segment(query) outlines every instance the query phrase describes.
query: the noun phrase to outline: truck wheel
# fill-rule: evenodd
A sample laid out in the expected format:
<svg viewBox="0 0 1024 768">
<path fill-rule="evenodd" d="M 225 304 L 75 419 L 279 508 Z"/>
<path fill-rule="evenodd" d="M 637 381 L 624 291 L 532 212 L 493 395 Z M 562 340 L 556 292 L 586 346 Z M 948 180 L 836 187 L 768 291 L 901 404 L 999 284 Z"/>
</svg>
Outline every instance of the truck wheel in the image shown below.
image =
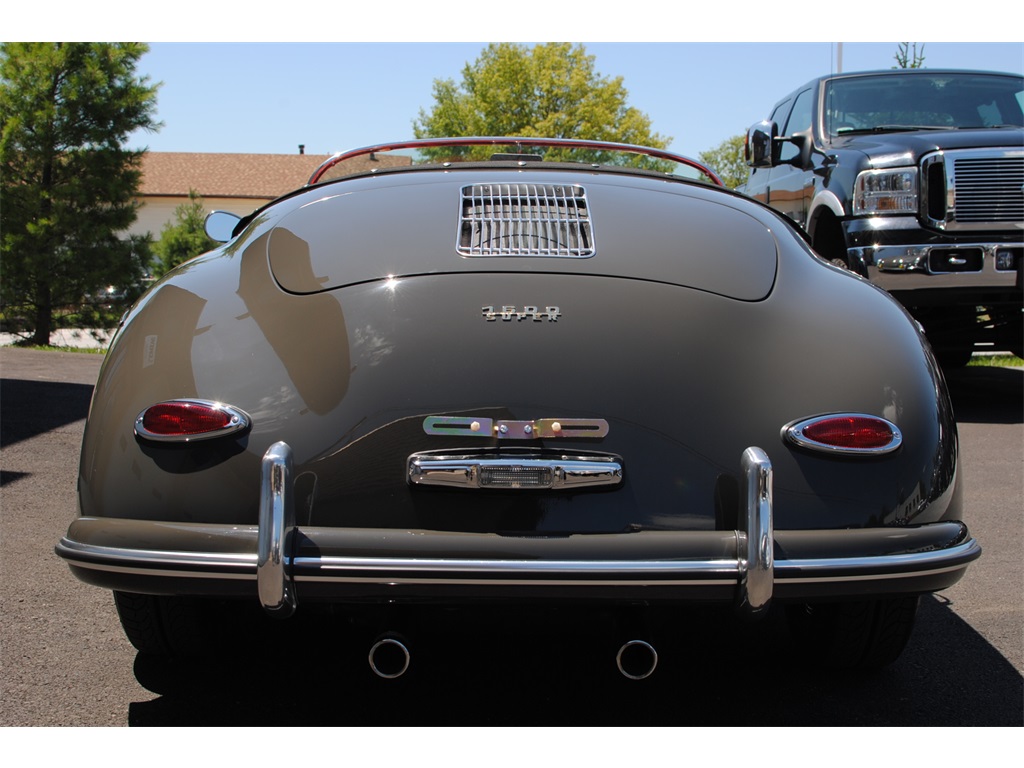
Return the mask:
<svg viewBox="0 0 1024 768">
<path fill-rule="evenodd" d="M 878 669 L 894 662 L 905 648 L 913 630 L 919 598 L 915 596 L 844 603 L 796 605 L 788 606 L 787 613 L 790 629 L 800 648 L 816 661 L 828 667 L 842 669 Z"/>
<path fill-rule="evenodd" d="M 951 370 L 966 367 L 971 360 L 973 353 L 973 346 L 951 346 L 949 347 L 934 347 L 935 356 L 943 370 Z"/>
<path fill-rule="evenodd" d="M 831 214 L 823 214 L 816 226 L 813 242 L 813 248 L 822 258 L 833 265 L 849 271 L 853 271 L 847 257 L 847 249 L 841 225 Z"/>
</svg>

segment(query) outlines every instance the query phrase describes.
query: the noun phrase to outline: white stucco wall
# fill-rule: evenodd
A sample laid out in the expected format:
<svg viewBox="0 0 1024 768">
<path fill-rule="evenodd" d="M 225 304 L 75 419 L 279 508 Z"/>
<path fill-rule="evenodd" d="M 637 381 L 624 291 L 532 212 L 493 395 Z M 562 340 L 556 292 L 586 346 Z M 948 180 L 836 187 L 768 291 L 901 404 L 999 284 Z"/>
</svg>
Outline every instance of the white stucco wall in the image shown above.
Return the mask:
<svg viewBox="0 0 1024 768">
<path fill-rule="evenodd" d="M 146 197 L 138 212 L 138 216 L 134 224 L 128 229 L 128 234 L 139 235 L 149 232 L 155 242 L 159 238 L 165 224 L 174 220 L 174 214 L 176 207 L 188 201 L 186 197 Z M 247 215 L 270 199 L 225 198 L 203 197 L 203 207 L 208 213 L 218 210 L 228 211 L 243 216 Z"/>
</svg>

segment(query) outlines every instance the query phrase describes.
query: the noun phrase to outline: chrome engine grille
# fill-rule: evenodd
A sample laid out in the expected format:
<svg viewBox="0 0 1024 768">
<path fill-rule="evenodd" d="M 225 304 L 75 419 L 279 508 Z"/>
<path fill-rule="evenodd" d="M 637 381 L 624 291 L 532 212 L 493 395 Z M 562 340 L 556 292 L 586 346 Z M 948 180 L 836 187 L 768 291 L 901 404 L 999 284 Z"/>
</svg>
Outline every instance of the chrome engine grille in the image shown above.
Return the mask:
<svg viewBox="0 0 1024 768">
<path fill-rule="evenodd" d="M 948 230 L 1020 230 L 1024 224 L 1024 149 L 997 150 L 951 150 L 925 158 L 923 165 L 926 188 L 925 203 L 926 217 L 933 226 Z"/>
<path fill-rule="evenodd" d="M 473 257 L 545 257 L 584 258 L 594 255 L 593 231 L 585 191 L 582 186 L 555 184 L 471 184 L 462 188 L 460 222 L 457 251 L 461 255 Z"/>
</svg>

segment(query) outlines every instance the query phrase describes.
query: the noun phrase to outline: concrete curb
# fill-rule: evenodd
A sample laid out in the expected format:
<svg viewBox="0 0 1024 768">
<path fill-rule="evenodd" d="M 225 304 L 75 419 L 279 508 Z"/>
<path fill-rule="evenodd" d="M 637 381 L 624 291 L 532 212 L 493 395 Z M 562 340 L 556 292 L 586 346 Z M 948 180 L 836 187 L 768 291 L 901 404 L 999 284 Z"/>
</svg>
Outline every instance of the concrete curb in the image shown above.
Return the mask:
<svg viewBox="0 0 1024 768">
<path fill-rule="evenodd" d="M 78 349 L 102 349 L 107 347 L 114 333 L 114 329 L 60 329 L 50 334 L 50 345 Z M 0 333 L 0 346 L 8 346 L 22 340 L 23 336 L 10 333 Z"/>
</svg>

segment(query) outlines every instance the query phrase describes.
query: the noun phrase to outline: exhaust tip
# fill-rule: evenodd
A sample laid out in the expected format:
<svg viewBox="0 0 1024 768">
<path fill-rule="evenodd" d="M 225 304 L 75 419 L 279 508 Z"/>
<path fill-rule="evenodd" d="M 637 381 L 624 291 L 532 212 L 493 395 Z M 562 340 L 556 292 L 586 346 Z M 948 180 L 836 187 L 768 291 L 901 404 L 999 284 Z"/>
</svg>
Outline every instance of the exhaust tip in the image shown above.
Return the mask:
<svg viewBox="0 0 1024 768">
<path fill-rule="evenodd" d="M 408 649 L 402 641 L 393 637 L 386 636 L 374 643 L 369 652 L 368 657 L 369 664 L 373 672 L 381 678 L 394 679 L 402 676 L 408 669 L 410 662 L 410 654 Z"/>
<path fill-rule="evenodd" d="M 658 662 L 658 654 L 651 644 L 641 640 L 631 640 L 622 645 L 616 656 L 616 664 L 621 674 L 628 679 L 639 680 L 647 678 L 654 672 Z"/>
</svg>

